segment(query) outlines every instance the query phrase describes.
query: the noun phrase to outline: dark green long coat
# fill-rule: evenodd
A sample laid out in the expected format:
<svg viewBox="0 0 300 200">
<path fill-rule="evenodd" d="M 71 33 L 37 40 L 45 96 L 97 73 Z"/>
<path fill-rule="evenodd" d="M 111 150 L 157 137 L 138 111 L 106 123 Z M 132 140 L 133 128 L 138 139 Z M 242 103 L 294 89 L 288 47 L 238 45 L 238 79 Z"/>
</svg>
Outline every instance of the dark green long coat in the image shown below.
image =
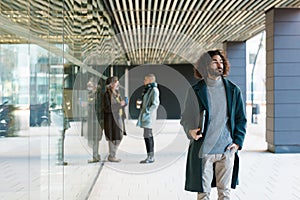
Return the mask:
<svg viewBox="0 0 300 200">
<path fill-rule="evenodd" d="M 188 152 L 186 168 L 186 175 L 185 190 L 189 191 L 198 192 L 203 192 L 202 177 L 202 160 L 199 154 L 202 145 L 209 125 L 209 118 L 210 108 L 208 103 L 207 92 L 207 86 L 204 80 L 201 80 L 189 90 L 185 104 L 185 108 L 180 122 L 184 129 L 188 137 L 191 141 Z M 244 139 L 246 132 L 246 120 L 245 107 L 240 89 L 233 83 L 225 78 L 222 77 L 225 86 L 228 110 L 229 126 L 233 142 L 239 145 L 239 150 L 242 148 Z M 204 130 L 203 137 L 198 140 L 193 140 L 189 134 L 189 130 L 199 128 L 199 114 L 204 108 L 207 112 L 206 113 Z M 235 157 L 232 181 L 231 187 L 235 188 L 238 183 L 239 158 L 236 152 Z M 212 187 L 216 186 L 215 176 L 212 182 Z"/>
</svg>

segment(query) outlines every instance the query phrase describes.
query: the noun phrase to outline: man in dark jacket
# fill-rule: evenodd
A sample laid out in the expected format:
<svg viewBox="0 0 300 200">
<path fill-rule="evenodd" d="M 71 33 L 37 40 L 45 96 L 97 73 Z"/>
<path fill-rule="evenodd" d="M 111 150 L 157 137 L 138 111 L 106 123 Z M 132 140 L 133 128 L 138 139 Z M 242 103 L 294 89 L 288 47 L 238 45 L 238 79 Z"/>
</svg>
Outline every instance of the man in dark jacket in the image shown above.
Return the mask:
<svg viewBox="0 0 300 200">
<path fill-rule="evenodd" d="M 194 70 L 195 76 L 201 80 L 189 90 L 185 105 L 185 109 L 182 114 L 181 123 L 188 137 L 191 141 L 188 152 L 186 171 L 186 180 L 185 189 L 189 191 L 198 192 L 198 200 L 205 199 L 209 199 L 211 186 L 217 186 L 219 199 L 230 199 L 230 188 L 234 188 L 237 184 L 238 170 L 238 158 L 237 151 L 242 148 L 243 143 L 246 132 L 246 119 L 245 108 L 240 89 L 233 83 L 225 78 L 229 71 L 229 63 L 221 51 L 220 50 L 209 51 L 203 54 L 198 61 Z M 206 111 L 203 121 L 205 126 L 201 127 L 201 112 Z"/>
<path fill-rule="evenodd" d="M 99 143 L 102 137 L 102 129 L 103 125 L 99 126 L 101 121 L 99 117 L 98 116 L 101 108 L 100 106 L 102 98 L 101 97 L 101 85 L 96 83 L 98 82 L 97 81 L 95 77 L 91 77 L 87 84 L 88 96 L 88 113 L 89 113 L 87 121 L 88 127 L 88 145 L 92 148 L 93 156 L 92 154 L 92 159 L 88 160 L 88 163 L 91 163 L 100 162 L 101 158 L 99 152 Z"/>
<path fill-rule="evenodd" d="M 102 138 L 104 125 L 103 98 L 103 94 L 101 85 L 98 83 L 96 90 L 92 93 L 93 94 L 89 93 L 88 103 L 89 101 L 88 114 L 89 112 L 87 124 L 88 122 L 88 130 L 91 137 L 88 139 L 88 143 L 91 148 L 92 148 L 93 156 L 91 160 L 88 160 L 88 163 L 91 163 L 100 162 L 101 158 L 100 154 L 99 153 L 99 142 L 100 142 Z"/>
</svg>

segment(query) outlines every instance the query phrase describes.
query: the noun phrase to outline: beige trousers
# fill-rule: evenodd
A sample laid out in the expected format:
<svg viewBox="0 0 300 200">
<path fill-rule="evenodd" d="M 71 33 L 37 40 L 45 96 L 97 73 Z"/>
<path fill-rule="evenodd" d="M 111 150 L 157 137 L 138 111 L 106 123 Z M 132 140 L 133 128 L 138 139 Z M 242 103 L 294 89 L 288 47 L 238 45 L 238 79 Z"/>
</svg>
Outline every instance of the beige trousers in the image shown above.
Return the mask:
<svg viewBox="0 0 300 200">
<path fill-rule="evenodd" d="M 230 191 L 231 185 L 232 175 L 234 160 L 235 149 L 231 149 L 222 154 L 206 154 L 203 158 L 203 174 L 202 179 L 204 192 L 202 193 L 198 193 L 197 200 L 210 200 L 211 184 L 213 177 L 213 164 L 215 164 L 215 168 L 216 184 L 218 192 L 218 200 L 229 200 L 230 198 Z"/>
</svg>

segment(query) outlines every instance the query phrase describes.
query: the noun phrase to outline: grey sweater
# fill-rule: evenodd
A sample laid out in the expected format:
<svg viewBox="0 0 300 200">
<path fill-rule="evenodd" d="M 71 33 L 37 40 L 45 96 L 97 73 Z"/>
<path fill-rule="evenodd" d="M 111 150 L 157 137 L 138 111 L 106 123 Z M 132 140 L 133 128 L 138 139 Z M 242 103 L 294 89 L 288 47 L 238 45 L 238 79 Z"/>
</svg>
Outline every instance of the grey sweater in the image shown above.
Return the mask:
<svg viewBox="0 0 300 200">
<path fill-rule="evenodd" d="M 221 78 L 218 80 L 207 79 L 208 97 L 209 104 L 210 108 L 210 113 L 209 124 L 207 132 L 205 138 L 203 148 L 203 154 L 223 154 L 226 149 L 226 147 L 232 143 L 232 138 L 231 138 L 229 129 L 227 125 L 228 116 L 227 107 L 227 101 L 226 97 L 225 88 Z"/>
</svg>

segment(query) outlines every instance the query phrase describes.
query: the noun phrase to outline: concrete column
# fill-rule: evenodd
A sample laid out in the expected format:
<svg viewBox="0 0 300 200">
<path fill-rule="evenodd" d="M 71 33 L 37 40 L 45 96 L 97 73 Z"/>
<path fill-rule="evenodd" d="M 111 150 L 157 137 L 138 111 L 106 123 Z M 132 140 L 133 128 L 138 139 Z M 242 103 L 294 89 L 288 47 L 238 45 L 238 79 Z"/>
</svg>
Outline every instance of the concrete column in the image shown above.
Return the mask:
<svg viewBox="0 0 300 200">
<path fill-rule="evenodd" d="M 268 144 L 268 150 L 277 153 L 300 153 L 300 66 L 300 9 L 284 8 L 275 8 L 270 10 L 266 14 L 266 30 L 267 42 L 266 46 L 267 50 L 266 67 L 267 96 L 266 121 L 266 140 Z"/>
<path fill-rule="evenodd" d="M 227 57 L 229 60 L 231 68 L 230 71 L 228 78 L 240 87 L 242 91 L 244 100 L 246 103 L 246 42 L 228 42 L 224 43 L 224 48 L 227 54 Z"/>
</svg>

